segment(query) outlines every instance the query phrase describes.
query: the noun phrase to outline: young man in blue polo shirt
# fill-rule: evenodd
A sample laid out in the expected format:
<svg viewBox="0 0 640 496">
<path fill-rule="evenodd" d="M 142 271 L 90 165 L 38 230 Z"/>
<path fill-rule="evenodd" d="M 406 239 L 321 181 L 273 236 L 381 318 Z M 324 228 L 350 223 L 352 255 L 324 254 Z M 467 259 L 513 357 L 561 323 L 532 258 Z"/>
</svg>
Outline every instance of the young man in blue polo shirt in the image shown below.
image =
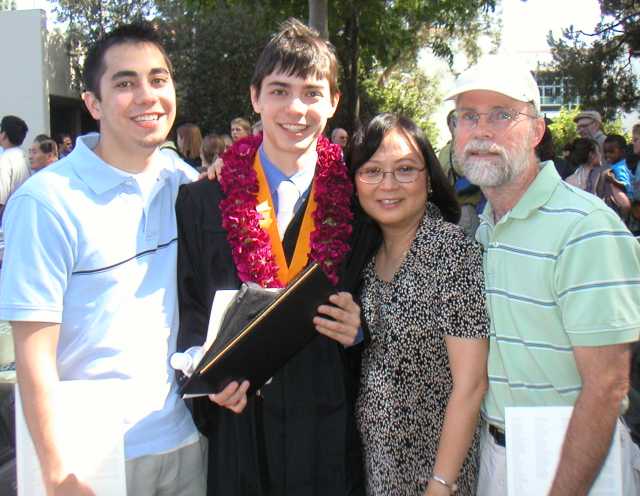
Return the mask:
<svg viewBox="0 0 640 496">
<path fill-rule="evenodd" d="M 158 147 L 164 142 L 175 118 L 175 92 L 170 63 L 154 31 L 142 24 L 118 27 L 89 50 L 84 69 L 86 91 L 82 97 L 91 115 L 100 122 L 101 134 L 82 136 L 71 154 L 31 179 L 14 194 L 5 211 L 6 248 L 0 287 L 0 319 L 12 321 L 16 352 L 16 365 L 25 416 L 42 468 L 47 494 L 94 494 L 61 456 L 50 425 L 60 412 L 52 408 L 53 391 L 59 380 L 86 380 L 109 379 L 118 381 L 119 394 L 113 409 L 121 409 L 125 416 L 125 451 L 128 495 L 198 495 L 204 492 L 204 462 L 198 435 L 190 415 L 178 394 L 168 359 L 175 347 L 178 320 L 176 278 L 176 228 L 174 204 L 179 186 L 192 180 L 195 173 L 188 165 L 161 154 Z"/>
</svg>

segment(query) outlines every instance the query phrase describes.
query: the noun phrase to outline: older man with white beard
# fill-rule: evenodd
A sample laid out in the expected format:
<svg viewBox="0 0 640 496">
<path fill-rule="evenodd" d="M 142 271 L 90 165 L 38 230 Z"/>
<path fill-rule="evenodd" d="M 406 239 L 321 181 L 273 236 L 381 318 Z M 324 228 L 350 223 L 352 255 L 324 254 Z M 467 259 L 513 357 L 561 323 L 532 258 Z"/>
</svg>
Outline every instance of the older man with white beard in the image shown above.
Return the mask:
<svg viewBox="0 0 640 496">
<path fill-rule="evenodd" d="M 486 426 L 483 430 L 478 496 L 506 495 L 505 408 L 512 406 L 574 406 L 556 474 L 549 495 L 587 495 L 607 454 L 628 388 L 629 366 L 629 343 L 637 341 L 640 327 L 640 246 L 612 210 L 597 198 L 563 183 L 551 162 L 539 163 L 534 150 L 544 134 L 545 124 L 540 114 L 539 90 L 530 72 L 516 61 L 493 55 L 461 74 L 448 98 L 455 99 L 454 159 L 462 164 L 466 178 L 481 187 L 488 201 L 475 238 L 483 245 L 487 304 L 491 319 L 489 370 L 490 387 L 481 409 Z M 626 427 L 621 428 L 625 457 L 624 494 L 637 494 L 629 456 L 636 447 L 631 442 Z"/>
</svg>

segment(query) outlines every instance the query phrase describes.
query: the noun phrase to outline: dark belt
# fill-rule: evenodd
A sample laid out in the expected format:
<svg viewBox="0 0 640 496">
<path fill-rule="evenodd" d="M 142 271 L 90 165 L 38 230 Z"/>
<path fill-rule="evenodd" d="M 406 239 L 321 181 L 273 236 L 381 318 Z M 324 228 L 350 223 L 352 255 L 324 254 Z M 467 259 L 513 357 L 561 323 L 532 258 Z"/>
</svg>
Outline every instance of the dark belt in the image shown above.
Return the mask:
<svg viewBox="0 0 640 496">
<path fill-rule="evenodd" d="M 496 444 L 502 447 L 505 447 L 506 443 L 505 436 L 505 432 L 498 428 L 492 425 L 489 425 L 488 428 L 489 432 L 493 438 Z"/>
</svg>

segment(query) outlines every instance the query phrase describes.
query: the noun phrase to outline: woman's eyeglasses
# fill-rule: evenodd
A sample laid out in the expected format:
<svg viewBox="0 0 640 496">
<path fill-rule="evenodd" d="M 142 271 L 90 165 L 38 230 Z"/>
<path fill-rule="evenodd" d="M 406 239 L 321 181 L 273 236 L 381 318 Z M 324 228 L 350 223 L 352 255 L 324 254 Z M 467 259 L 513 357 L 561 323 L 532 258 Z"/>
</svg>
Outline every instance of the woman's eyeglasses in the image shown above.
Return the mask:
<svg viewBox="0 0 640 496">
<path fill-rule="evenodd" d="M 382 182 L 386 174 L 392 174 L 396 181 L 400 183 L 410 183 L 416 181 L 421 172 L 425 171 L 425 167 L 419 168 L 411 166 L 402 166 L 389 171 L 386 171 L 379 167 L 372 167 L 364 166 L 356 172 L 357 179 L 367 184 L 377 184 Z"/>
</svg>

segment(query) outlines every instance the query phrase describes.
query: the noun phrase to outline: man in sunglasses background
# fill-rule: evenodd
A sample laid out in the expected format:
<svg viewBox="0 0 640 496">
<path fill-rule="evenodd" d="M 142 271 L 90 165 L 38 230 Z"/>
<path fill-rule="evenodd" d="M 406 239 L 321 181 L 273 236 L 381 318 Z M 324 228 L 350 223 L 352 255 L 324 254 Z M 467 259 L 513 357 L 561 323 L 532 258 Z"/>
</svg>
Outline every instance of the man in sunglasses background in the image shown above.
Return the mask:
<svg viewBox="0 0 640 496">
<path fill-rule="evenodd" d="M 454 128 L 454 159 L 463 167 L 465 177 L 481 188 L 488 201 L 475 237 L 483 246 L 487 305 L 491 319 L 490 351 L 488 368 L 490 385 L 481 410 L 486 424 L 482 434 L 478 496 L 506 496 L 505 408 L 512 406 L 574 406 L 550 495 L 584 495 L 589 491 L 609 450 L 615 425 L 621 413 L 629 382 L 629 344 L 637 340 L 640 327 L 640 246 L 615 213 L 597 198 L 563 183 L 551 161 L 540 163 L 534 151 L 545 131 L 537 84 L 529 71 L 514 60 L 501 56 L 490 56 L 460 75 L 447 99 L 455 99 Z M 624 494 L 638 494 L 629 457 L 634 449 L 626 427 L 622 426 Z M 607 263 L 594 262 L 595 254 Z"/>
</svg>

